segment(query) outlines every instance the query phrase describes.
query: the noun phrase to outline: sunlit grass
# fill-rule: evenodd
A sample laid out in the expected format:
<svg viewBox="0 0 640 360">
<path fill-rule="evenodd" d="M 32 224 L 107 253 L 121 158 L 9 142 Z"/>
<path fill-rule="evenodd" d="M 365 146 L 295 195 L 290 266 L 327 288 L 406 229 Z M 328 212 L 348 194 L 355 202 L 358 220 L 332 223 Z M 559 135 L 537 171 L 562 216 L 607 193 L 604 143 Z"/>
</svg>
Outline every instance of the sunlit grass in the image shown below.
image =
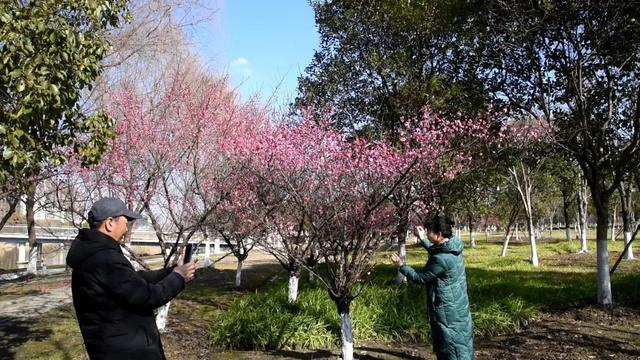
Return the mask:
<svg viewBox="0 0 640 360">
<path fill-rule="evenodd" d="M 580 247 L 579 241 L 566 242 L 563 231 L 553 231 L 554 238 L 549 239 L 549 231 L 538 243 L 539 267 L 533 268 L 529 260 L 530 247 L 523 232 L 521 242 L 512 242 L 506 257 L 500 257 L 502 234 L 493 234 L 493 241 L 482 241 L 484 234 L 479 234 L 476 248 L 468 247 L 468 234 L 463 234 L 469 291 L 475 335 L 493 335 L 515 331 L 543 312 L 565 307 L 592 304 L 596 299 L 595 240 L 589 240 L 590 253 L 576 254 Z M 211 335 L 212 341 L 219 346 L 240 349 L 317 348 L 338 344 L 340 332 L 337 311 L 326 291 L 317 284 L 302 284 L 297 305 L 286 304 L 286 283 L 282 281 L 258 294 L 245 297 L 231 305 L 212 326 Z M 354 301 L 352 312 L 356 341 L 429 341 L 429 328 L 426 312 L 425 289 L 416 285 L 395 285 L 396 269 L 388 259 L 390 251 L 377 255 L 378 266 L 361 296 Z M 613 293 L 617 305 L 638 307 L 640 303 L 640 262 L 626 260 L 612 278 Z M 416 245 L 410 245 L 407 252 L 409 265 L 422 267 L 427 259 L 426 251 Z M 611 264 L 623 247 L 623 241 L 609 242 Z M 299 324 L 308 330 L 302 333 L 290 324 Z"/>
</svg>

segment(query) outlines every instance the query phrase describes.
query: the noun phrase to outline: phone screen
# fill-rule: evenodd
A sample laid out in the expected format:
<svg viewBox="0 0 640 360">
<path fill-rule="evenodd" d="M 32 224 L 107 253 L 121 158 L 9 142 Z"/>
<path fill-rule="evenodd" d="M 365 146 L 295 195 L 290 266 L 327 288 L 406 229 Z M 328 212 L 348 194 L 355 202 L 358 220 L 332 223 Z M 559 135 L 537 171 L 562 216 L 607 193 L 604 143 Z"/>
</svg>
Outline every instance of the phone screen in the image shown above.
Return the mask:
<svg viewBox="0 0 640 360">
<path fill-rule="evenodd" d="M 192 254 L 194 249 L 193 244 L 188 244 L 186 245 L 184 261 L 185 264 L 191 261 Z"/>
</svg>

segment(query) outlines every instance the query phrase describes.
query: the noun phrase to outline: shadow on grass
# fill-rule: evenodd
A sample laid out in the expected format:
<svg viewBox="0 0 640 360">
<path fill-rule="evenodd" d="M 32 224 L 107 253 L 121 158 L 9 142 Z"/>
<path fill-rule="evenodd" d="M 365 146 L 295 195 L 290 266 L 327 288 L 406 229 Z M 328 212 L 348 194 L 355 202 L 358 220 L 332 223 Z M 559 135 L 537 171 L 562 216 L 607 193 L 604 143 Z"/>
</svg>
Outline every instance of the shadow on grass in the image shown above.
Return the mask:
<svg viewBox="0 0 640 360">
<path fill-rule="evenodd" d="M 52 334 L 51 330 L 47 330 L 37 329 L 35 320 L 31 319 L 25 319 L 9 317 L 0 317 L 0 359 L 14 359 L 16 350 L 20 346 L 30 340 L 42 340 L 46 339 Z"/>
<path fill-rule="evenodd" d="M 279 350 L 275 351 L 269 352 L 270 355 L 277 356 L 281 356 L 288 357 L 296 359 L 333 359 L 336 355 L 330 351 L 326 350 L 317 350 L 312 352 L 308 352 L 288 350 Z"/>
<path fill-rule="evenodd" d="M 357 350 L 364 350 L 372 353 L 389 355 L 397 357 L 404 359 L 416 360 L 420 360 L 425 359 L 421 356 L 417 356 L 406 352 L 401 350 L 394 350 L 386 348 L 368 347 L 358 347 Z M 381 357 L 376 356 L 368 357 L 374 359 L 378 359 Z M 362 356 L 364 355 L 359 355 L 358 358 L 366 358 Z"/>
</svg>

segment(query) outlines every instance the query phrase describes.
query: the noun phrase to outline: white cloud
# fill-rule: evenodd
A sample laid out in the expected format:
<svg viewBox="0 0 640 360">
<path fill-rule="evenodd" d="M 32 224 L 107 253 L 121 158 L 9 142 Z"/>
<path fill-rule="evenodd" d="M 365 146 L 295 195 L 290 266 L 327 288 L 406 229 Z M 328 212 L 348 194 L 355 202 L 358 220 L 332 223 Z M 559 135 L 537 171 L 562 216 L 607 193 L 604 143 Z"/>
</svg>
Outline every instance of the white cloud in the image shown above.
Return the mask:
<svg viewBox="0 0 640 360">
<path fill-rule="evenodd" d="M 243 57 L 239 57 L 231 62 L 231 65 L 234 66 L 247 66 L 249 65 L 249 61 L 245 58 Z"/>
<path fill-rule="evenodd" d="M 240 76 L 245 79 L 251 77 L 253 73 L 250 63 L 245 57 L 239 57 L 235 59 L 230 63 L 231 72 Z"/>
</svg>

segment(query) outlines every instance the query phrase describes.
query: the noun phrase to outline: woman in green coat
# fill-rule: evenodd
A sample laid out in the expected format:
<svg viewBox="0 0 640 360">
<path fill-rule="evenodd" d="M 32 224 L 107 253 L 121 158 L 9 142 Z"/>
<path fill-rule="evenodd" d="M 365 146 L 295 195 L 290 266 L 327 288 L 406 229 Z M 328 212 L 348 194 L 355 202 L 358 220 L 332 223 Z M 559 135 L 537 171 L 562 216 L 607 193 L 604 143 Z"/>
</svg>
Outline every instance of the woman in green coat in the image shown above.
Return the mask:
<svg viewBox="0 0 640 360">
<path fill-rule="evenodd" d="M 473 337 L 472 322 L 468 297 L 463 251 L 463 245 L 459 238 L 452 234 L 452 228 L 455 223 L 443 215 L 436 215 L 428 220 L 425 224 L 426 232 L 426 240 L 424 236 L 424 231 L 419 227 L 415 228 L 419 241 L 430 255 L 424 269 L 416 270 L 409 266 L 403 265 L 401 260 L 396 254 L 392 254 L 392 261 L 400 267 L 400 272 L 413 282 L 425 285 L 427 290 L 427 306 L 431 329 L 433 348 L 438 360 L 463 360 L 473 359 Z"/>
</svg>

